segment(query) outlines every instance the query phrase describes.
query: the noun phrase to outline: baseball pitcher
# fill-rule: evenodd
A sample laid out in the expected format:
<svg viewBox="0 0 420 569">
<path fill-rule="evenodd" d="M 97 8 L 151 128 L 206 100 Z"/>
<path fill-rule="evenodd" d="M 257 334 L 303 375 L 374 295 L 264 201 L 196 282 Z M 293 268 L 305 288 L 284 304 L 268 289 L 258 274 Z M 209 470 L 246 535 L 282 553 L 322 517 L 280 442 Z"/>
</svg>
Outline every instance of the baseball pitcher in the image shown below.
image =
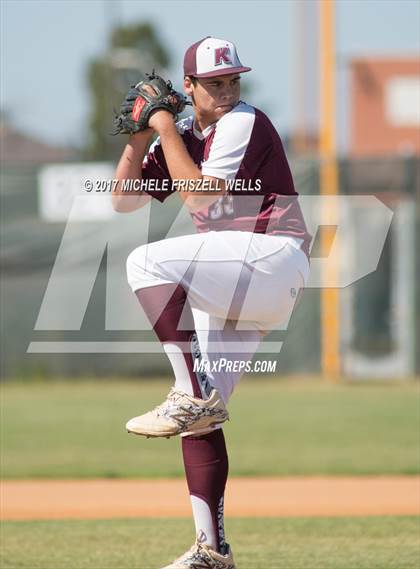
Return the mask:
<svg viewBox="0 0 420 569">
<path fill-rule="evenodd" d="M 116 170 L 117 185 L 112 196 L 114 209 L 120 212 L 130 212 L 155 199 L 162 203 L 175 192 L 191 214 L 198 233 L 155 242 L 135 249 L 127 259 L 128 281 L 150 321 L 172 365 L 175 381 L 165 401 L 153 410 L 129 420 L 126 427 L 129 432 L 148 437 L 181 436 L 184 462 L 197 536 L 194 546 L 165 569 L 207 568 L 234 569 L 235 565 L 231 549 L 225 538 L 223 515 L 224 494 L 228 471 L 228 459 L 222 425 L 228 418 L 227 403 L 244 370 L 241 363 L 251 360 L 265 334 L 289 318 L 300 289 L 304 289 L 309 273 L 309 236 L 302 216 L 288 163 L 278 134 L 266 114 L 240 99 L 241 74 L 252 70 L 241 64 L 234 43 L 208 36 L 187 48 L 184 60 L 184 93 L 192 100 L 193 116 L 177 121 L 187 102 L 186 96 L 173 90 L 171 83 L 153 74 L 131 88 L 115 120 L 115 132 L 130 135 Z M 127 190 L 126 180 L 142 180 L 141 190 Z M 223 358 L 232 365 L 221 368 L 215 364 Z M 154 132 L 159 136 L 149 148 Z"/>
</svg>

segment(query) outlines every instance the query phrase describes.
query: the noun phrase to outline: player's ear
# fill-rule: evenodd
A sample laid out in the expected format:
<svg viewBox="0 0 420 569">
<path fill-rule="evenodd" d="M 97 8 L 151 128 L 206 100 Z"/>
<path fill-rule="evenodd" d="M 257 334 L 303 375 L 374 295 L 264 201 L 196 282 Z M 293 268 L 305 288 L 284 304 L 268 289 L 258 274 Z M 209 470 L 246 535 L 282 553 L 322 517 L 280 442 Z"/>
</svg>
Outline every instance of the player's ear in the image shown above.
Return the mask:
<svg viewBox="0 0 420 569">
<path fill-rule="evenodd" d="M 192 97 L 193 93 L 193 84 L 192 80 L 189 76 L 185 76 L 184 79 L 184 91 L 186 95 Z"/>
</svg>

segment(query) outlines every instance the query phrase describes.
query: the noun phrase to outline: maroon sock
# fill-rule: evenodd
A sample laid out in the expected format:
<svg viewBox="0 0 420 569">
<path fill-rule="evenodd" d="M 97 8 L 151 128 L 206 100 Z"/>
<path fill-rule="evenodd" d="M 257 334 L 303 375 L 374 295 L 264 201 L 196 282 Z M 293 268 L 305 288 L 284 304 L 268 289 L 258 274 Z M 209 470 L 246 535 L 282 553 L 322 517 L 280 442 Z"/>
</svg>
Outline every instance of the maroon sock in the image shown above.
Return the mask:
<svg viewBox="0 0 420 569">
<path fill-rule="evenodd" d="M 210 433 L 196 437 L 183 437 L 182 446 L 185 471 L 190 495 L 195 496 L 205 501 L 209 507 L 212 517 L 213 525 L 218 545 L 218 552 L 226 553 L 226 546 L 224 530 L 224 497 L 225 487 L 228 475 L 228 460 L 223 429 L 218 429 Z"/>
<path fill-rule="evenodd" d="M 210 395 L 212 389 L 205 372 L 194 371 L 194 359 L 201 359 L 201 354 L 197 337 L 194 327 L 194 321 L 191 309 L 188 302 L 186 293 L 181 285 L 171 284 L 165 284 L 139 289 L 135 293 L 143 308 L 154 330 L 162 344 L 169 343 L 180 345 L 186 344 L 189 349 L 183 349 L 183 354 L 192 385 L 194 396 L 198 398 L 205 398 Z"/>
</svg>

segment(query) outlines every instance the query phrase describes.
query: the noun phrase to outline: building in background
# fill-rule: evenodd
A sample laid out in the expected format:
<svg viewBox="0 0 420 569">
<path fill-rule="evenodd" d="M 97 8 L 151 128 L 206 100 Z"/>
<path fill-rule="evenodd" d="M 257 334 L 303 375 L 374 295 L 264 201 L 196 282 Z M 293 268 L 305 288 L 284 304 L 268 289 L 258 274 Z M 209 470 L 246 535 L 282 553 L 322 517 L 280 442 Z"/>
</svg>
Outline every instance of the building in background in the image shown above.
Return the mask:
<svg viewBox="0 0 420 569">
<path fill-rule="evenodd" d="M 418 249 L 420 245 L 418 195 L 420 184 L 420 58 L 371 57 L 353 59 L 350 65 L 350 90 L 349 94 L 350 132 L 348 143 L 348 160 L 341 164 L 340 192 L 354 195 L 373 195 L 393 211 L 393 220 L 376 270 L 341 293 L 342 328 L 341 335 L 344 373 L 353 377 L 413 377 L 420 369 L 420 360 L 417 348 L 420 331 L 420 292 L 415 276 L 419 270 Z M 366 223 L 371 223 L 371 231 L 375 232 L 374 219 L 367 218 Z"/>
<path fill-rule="evenodd" d="M 379 156 L 420 154 L 420 58 L 361 58 L 351 61 L 351 114 L 350 153 L 354 156 Z"/>
</svg>

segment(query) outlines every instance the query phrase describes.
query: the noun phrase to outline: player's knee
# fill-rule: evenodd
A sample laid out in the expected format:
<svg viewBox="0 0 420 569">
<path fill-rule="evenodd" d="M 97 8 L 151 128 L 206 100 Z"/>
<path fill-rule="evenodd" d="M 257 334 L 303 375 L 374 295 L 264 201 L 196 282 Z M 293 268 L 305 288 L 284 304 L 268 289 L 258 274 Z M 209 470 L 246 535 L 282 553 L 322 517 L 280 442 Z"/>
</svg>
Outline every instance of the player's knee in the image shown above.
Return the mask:
<svg viewBox="0 0 420 569">
<path fill-rule="evenodd" d="M 148 261 L 147 252 L 147 245 L 143 245 L 135 249 L 128 255 L 126 263 L 127 279 L 129 283 L 136 281 L 143 275 L 147 273 L 147 265 Z"/>
<path fill-rule="evenodd" d="M 146 252 L 147 246 L 143 245 L 135 249 L 128 255 L 126 263 L 127 271 L 140 267 L 145 268 Z"/>
</svg>

